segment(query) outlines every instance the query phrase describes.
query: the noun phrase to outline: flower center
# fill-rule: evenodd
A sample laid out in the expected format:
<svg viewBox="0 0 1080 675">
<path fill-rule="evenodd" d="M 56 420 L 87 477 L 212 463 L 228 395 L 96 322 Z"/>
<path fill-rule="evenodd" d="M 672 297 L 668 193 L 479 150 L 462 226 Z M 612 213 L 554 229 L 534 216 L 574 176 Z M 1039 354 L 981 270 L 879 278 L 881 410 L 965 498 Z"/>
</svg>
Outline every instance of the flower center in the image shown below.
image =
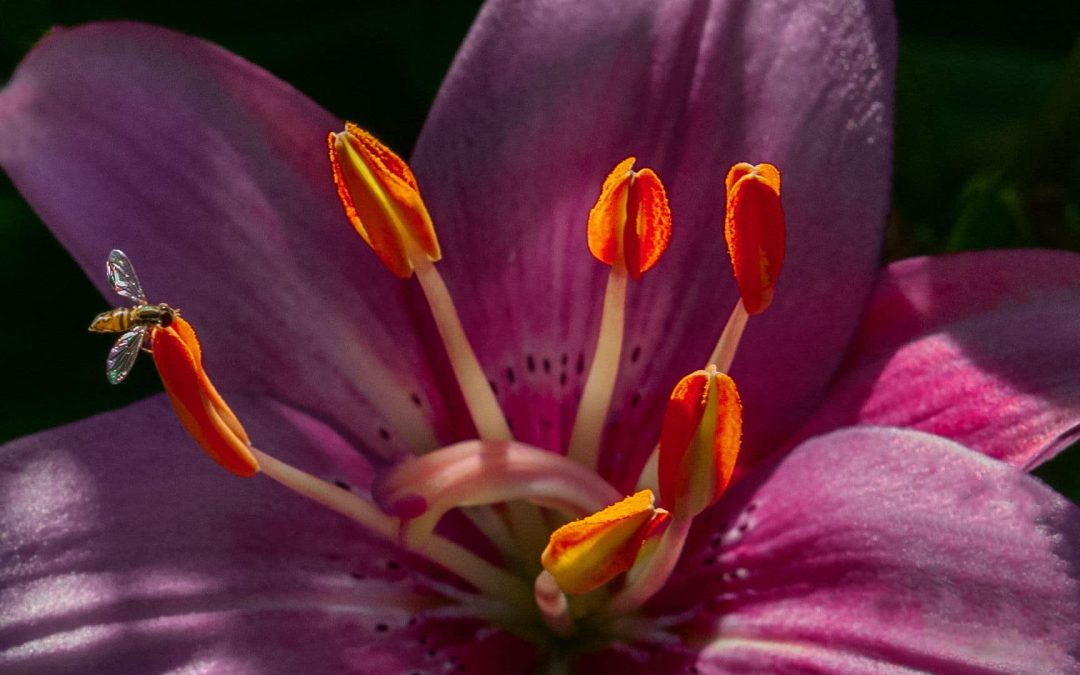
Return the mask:
<svg viewBox="0 0 1080 675">
<path fill-rule="evenodd" d="M 478 436 L 404 461 L 378 475 L 369 496 L 349 492 L 278 460 L 255 445 L 207 376 L 193 328 L 177 314 L 167 323 L 145 324 L 155 364 L 182 424 L 212 458 L 236 476 L 263 475 L 355 521 L 374 534 L 446 568 L 471 588 L 444 590 L 461 615 L 483 617 L 542 644 L 577 649 L 596 648 L 615 640 L 665 639 L 656 626 L 632 618 L 662 588 L 678 561 L 694 518 L 718 500 L 731 482 L 741 440 L 742 408 L 734 381 L 727 374 L 749 317 L 767 308 L 783 260 L 784 233 L 779 174 L 773 165 L 736 164 L 727 175 L 727 209 L 724 231 L 741 296 L 703 369 L 676 381 L 655 449 L 641 473 L 638 493 L 624 496 L 596 472 L 597 460 L 621 357 L 628 286 L 658 264 L 672 235 L 672 216 L 664 186 L 651 169 L 634 170 L 634 157 L 619 163 L 604 182 L 587 222 L 587 244 L 595 259 L 610 266 L 597 341 L 565 456 L 515 441 L 495 395 L 466 336 L 448 288 L 435 267 L 442 253 L 417 182 L 407 164 L 367 133 L 348 123 L 344 131 L 328 135 L 332 174 L 348 220 L 389 271 L 406 280 L 416 274 Z M 452 510 L 459 510 L 493 544 L 502 560 L 493 564 L 439 530 L 440 521 Z"/>
</svg>

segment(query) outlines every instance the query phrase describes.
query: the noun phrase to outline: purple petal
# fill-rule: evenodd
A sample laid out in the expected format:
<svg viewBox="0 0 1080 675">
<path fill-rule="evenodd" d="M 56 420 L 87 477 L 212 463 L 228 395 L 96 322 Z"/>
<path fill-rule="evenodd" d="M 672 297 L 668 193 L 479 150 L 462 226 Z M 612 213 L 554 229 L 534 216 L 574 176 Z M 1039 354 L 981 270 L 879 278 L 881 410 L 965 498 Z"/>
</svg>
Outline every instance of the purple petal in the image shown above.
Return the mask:
<svg viewBox="0 0 1080 675">
<path fill-rule="evenodd" d="M 167 400 L 160 396 L 117 412 L 27 438 L 0 448 L 0 533 L 0 670 L 7 672 L 399 672 L 444 670 L 457 664 L 498 657 L 516 664 L 530 655 L 521 642 L 474 623 L 426 618 L 423 610 L 440 602 L 424 585 L 426 575 L 408 555 L 369 537 L 361 528 L 262 477 L 243 480 L 225 474 L 199 452 L 174 419 Z M 321 423 L 284 406 L 246 398 L 237 407 L 254 439 L 261 439 L 267 450 L 322 477 L 360 488 L 370 482 L 370 469 L 351 446 Z"/>
<path fill-rule="evenodd" d="M 826 401 L 801 437 L 852 424 L 883 424 L 915 428 L 947 437 L 1018 467 L 1030 469 L 1047 460 L 1080 437 L 1080 254 L 1048 251 L 1000 251 L 914 259 L 891 265 L 883 274 L 845 368 Z"/>
<path fill-rule="evenodd" d="M 784 174 L 784 202 L 789 228 L 789 251 L 773 308 L 750 326 L 735 369 L 747 405 L 749 442 L 756 452 L 774 446 L 809 414 L 839 361 L 874 278 L 888 198 L 895 35 L 889 4 L 854 8 L 850 3 L 578 2 L 490 2 L 485 6 L 448 76 L 419 141 L 413 163 L 440 232 L 445 255 L 442 267 L 489 373 L 499 373 L 498 384 L 521 440 L 552 448 L 564 446 L 583 375 L 578 368 L 592 353 L 606 268 L 588 255 L 585 222 L 605 176 L 623 158 L 636 154 L 639 167 L 656 167 L 672 199 L 674 226 L 671 247 L 656 268 L 631 288 L 627 339 L 605 466 L 608 475 L 635 469 L 657 437 L 662 404 L 680 377 L 704 364 L 737 297 L 722 238 L 725 173 L 738 160 L 775 162 Z"/>
<path fill-rule="evenodd" d="M 673 580 L 652 607 L 661 613 L 699 611 L 697 624 L 683 643 L 700 645 L 699 672 L 878 672 L 887 665 L 931 672 L 1072 672 L 1080 666 L 1076 658 L 1080 637 L 1080 509 L 1035 479 L 945 439 L 906 430 L 863 428 L 845 430 L 807 441 L 773 466 L 754 472 L 727 494 L 695 532 Z"/>
<path fill-rule="evenodd" d="M 269 394 L 325 417 L 378 455 L 392 455 L 408 447 L 433 447 L 432 420 L 444 426 L 442 403 L 407 306 L 416 293 L 384 270 L 348 225 L 333 188 L 325 135 L 342 123 L 272 75 L 213 45 L 163 29 L 128 23 L 107 23 L 54 31 L 30 52 L 0 95 L 0 162 L 14 183 L 114 306 L 126 303 L 108 288 L 104 272 L 107 251 L 119 247 L 131 257 L 152 301 L 178 305 L 200 333 L 210 372 L 222 389 Z"/>
</svg>

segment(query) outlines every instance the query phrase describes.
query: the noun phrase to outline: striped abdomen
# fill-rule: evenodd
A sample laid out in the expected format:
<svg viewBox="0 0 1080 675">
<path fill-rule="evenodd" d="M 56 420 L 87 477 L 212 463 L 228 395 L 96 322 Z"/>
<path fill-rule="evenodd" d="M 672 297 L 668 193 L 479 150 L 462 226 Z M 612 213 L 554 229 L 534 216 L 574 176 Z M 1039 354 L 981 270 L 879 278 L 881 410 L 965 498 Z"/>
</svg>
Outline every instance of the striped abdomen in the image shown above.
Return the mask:
<svg viewBox="0 0 1080 675">
<path fill-rule="evenodd" d="M 107 333 L 117 333 L 124 332 L 137 325 L 158 326 L 164 327 L 171 324 L 177 311 L 166 304 L 162 303 L 157 305 L 138 305 L 130 308 L 122 307 L 100 313 L 92 322 L 89 328 L 90 332 Z"/>
</svg>

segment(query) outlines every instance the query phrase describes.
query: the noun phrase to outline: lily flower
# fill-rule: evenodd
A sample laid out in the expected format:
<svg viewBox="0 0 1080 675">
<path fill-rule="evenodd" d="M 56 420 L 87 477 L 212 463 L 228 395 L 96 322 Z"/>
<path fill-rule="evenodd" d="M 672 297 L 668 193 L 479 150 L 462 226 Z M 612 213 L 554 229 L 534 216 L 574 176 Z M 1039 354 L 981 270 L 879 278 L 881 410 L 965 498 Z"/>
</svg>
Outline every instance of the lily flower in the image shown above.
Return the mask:
<svg viewBox="0 0 1080 675">
<path fill-rule="evenodd" d="M 0 667 L 31 672 L 644 672 L 1068 672 L 1080 668 L 1080 510 L 1026 473 L 1080 436 L 1080 255 L 1046 251 L 994 252 L 908 260 L 878 269 L 889 183 L 895 26 L 887 3 L 576 2 L 491 0 L 482 10 L 448 75 L 408 164 L 258 67 L 203 41 L 145 25 L 112 22 L 53 32 L 29 53 L 0 95 L 0 166 L 102 291 L 101 261 L 116 246 L 128 251 L 155 295 L 184 310 L 176 326 L 152 328 L 152 348 L 168 394 L 4 445 L 0 460 Z M 194 451 L 190 434 L 216 459 L 245 477 L 229 475 Z"/>
</svg>

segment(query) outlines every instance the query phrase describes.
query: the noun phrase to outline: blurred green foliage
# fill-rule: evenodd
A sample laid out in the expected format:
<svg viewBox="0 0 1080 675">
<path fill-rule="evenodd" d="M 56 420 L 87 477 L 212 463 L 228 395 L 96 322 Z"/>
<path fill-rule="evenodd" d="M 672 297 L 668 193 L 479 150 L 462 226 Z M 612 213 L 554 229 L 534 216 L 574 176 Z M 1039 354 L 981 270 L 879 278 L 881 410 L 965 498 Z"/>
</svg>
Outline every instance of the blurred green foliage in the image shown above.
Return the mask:
<svg viewBox="0 0 1080 675">
<path fill-rule="evenodd" d="M 1026 3 L 993 3 L 959 0 L 950 3 L 900 2 L 896 7 L 900 26 L 894 202 L 886 246 L 886 259 L 955 250 L 1034 246 L 1080 249 L 1080 40 L 1080 6 L 1073 0 Z M 97 19 L 129 18 L 164 25 L 214 41 L 277 74 L 341 116 L 358 120 L 407 156 L 444 73 L 478 9 L 480 2 L 288 2 L 240 3 L 221 2 L 153 3 L 140 0 L 100 0 L 93 2 L 0 0 L 0 83 L 6 79 L 24 53 L 52 24 L 69 25 Z M 96 312 L 109 307 L 0 174 L 0 288 L 9 320 L 0 337 L 3 360 L 0 441 L 123 405 L 160 389 L 152 368 L 137 367 L 124 387 L 109 387 L 101 373 L 109 339 L 85 334 L 86 324 Z M 1080 502 L 1080 447 L 1039 470 L 1039 475 Z M 43 306 L 60 302 L 65 308 L 43 317 Z"/>
</svg>

